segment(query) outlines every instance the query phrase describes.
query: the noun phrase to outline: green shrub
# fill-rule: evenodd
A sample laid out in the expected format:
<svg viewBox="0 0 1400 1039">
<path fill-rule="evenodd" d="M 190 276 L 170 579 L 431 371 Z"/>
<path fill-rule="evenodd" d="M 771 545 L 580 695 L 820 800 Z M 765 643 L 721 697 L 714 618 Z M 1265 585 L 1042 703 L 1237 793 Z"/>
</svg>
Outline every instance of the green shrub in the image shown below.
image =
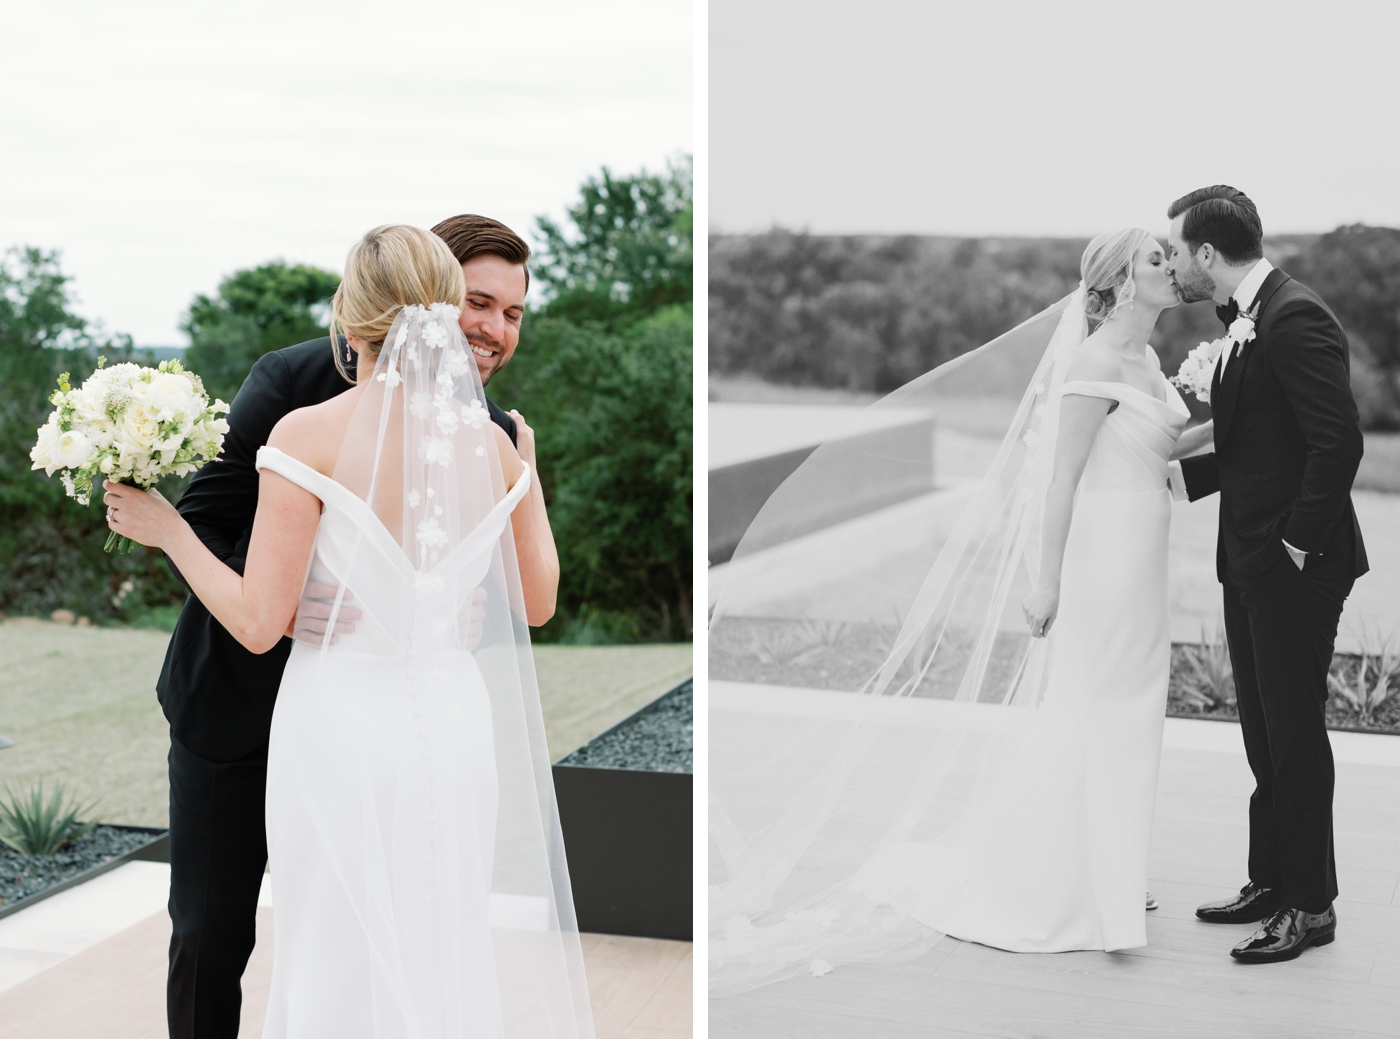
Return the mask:
<svg viewBox="0 0 1400 1039">
<path fill-rule="evenodd" d="M 18 795 L 6 788 L 6 800 L 0 802 L 0 841 L 24 856 L 45 856 L 54 854 L 66 844 L 86 834 L 98 825 L 98 821 L 78 822 L 78 815 L 89 811 L 95 806 L 70 803 L 62 786 L 56 787 L 52 795 L 46 797 L 41 783 Z"/>
</svg>

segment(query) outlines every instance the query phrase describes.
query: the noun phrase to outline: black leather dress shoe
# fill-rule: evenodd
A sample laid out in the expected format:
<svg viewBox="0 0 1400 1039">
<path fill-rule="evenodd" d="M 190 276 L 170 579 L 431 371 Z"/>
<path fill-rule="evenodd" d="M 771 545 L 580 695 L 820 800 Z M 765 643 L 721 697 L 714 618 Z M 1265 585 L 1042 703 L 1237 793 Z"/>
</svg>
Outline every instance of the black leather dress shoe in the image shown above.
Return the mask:
<svg viewBox="0 0 1400 1039">
<path fill-rule="evenodd" d="M 1254 922 L 1266 918 L 1281 908 L 1274 889 L 1257 886 L 1252 880 L 1241 889 L 1239 895 L 1229 899 L 1200 906 L 1196 911 L 1197 917 L 1205 922 L 1231 924 Z"/>
<path fill-rule="evenodd" d="M 1238 961 L 1244 963 L 1264 963 L 1285 961 L 1298 957 L 1307 947 L 1325 945 L 1335 941 L 1336 919 L 1334 908 L 1329 906 L 1322 914 L 1311 914 L 1295 909 L 1281 909 L 1266 919 L 1260 929 L 1248 939 L 1233 948 L 1230 954 Z"/>
</svg>

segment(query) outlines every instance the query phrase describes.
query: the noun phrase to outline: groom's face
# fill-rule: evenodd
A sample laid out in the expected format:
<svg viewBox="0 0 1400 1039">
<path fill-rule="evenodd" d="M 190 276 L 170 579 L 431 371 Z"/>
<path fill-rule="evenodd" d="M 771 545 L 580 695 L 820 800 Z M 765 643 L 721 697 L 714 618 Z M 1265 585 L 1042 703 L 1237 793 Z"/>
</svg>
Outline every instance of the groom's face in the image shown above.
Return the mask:
<svg viewBox="0 0 1400 1039">
<path fill-rule="evenodd" d="M 462 263 L 466 292 L 465 304 L 461 312 L 460 327 L 471 348 L 483 386 L 509 360 L 517 346 L 525 307 L 526 279 L 524 267 L 492 254 L 481 254 Z"/>
<path fill-rule="evenodd" d="M 1188 303 L 1212 299 L 1215 291 L 1215 283 L 1209 272 L 1198 263 L 1183 235 L 1184 214 L 1172 219 L 1168 237 L 1168 249 L 1169 253 L 1168 268 L 1182 301 Z"/>
</svg>

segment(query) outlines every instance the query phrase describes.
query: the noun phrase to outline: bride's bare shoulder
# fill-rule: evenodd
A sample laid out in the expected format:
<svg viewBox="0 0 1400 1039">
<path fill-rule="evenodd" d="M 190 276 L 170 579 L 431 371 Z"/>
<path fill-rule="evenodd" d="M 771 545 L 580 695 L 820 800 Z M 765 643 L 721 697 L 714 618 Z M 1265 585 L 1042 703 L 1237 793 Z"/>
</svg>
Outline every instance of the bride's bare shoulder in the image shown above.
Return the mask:
<svg viewBox="0 0 1400 1039">
<path fill-rule="evenodd" d="M 1080 346 L 1071 360 L 1065 374 L 1066 381 L 1110 382 L 1122 381 L 1123 366 L 1121 360 L 1114 351 L 1094 335 L 1090 335 Z"/>
<path fill-rule="evenodd" d="M 333 473 L 336 460 L 354 409 L 353 391 L 348 391 L 321 403 L 297 409 L 285 415 L 274 427 L 268 439 L 268 446 L 274 447 L 328 476 Z"/>
</svg>

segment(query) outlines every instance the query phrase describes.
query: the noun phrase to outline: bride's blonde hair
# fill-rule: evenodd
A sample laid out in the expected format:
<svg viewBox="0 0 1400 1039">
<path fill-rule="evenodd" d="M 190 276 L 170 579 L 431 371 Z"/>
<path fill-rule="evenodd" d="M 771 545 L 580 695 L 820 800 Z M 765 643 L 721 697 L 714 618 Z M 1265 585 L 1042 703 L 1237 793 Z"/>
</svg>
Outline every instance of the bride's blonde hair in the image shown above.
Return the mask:
<svg viewBox="0 0 1400 1039">
<path fill-rule="evenodd" d="M 1081 277 L 1086 291 L 1085 312 L 1090 321 L 1099 322 L 1107 319 L 1122 306 L 1130 304 L 1135 294 L 1135 283 L 1132 275 L 1134 260 L 1140 245 L 1150 237 L 1150 232 L 1140 228 L 1128 228 L 1102 234 L 1092 240 L 1086 248 L 1081 258 Z"/>
<path fill-rule="evenodd" d="M 367 343 L 371 357 L 376 359 L 395 317 L 406 306 L 443 302 L 461 308 L 466 298 L 462 268 L 444 241 L 430 232 L 410 225 L 392 224 L 373 228 L 350 249 L 343 278 L 331 302 L 330 336 L 334 347 L 339 333 L 352 334 Z M 354 381 L 345 368 L 340 349 L 335 349 L 336 366 L 348 380 Z"/>
</svg>

